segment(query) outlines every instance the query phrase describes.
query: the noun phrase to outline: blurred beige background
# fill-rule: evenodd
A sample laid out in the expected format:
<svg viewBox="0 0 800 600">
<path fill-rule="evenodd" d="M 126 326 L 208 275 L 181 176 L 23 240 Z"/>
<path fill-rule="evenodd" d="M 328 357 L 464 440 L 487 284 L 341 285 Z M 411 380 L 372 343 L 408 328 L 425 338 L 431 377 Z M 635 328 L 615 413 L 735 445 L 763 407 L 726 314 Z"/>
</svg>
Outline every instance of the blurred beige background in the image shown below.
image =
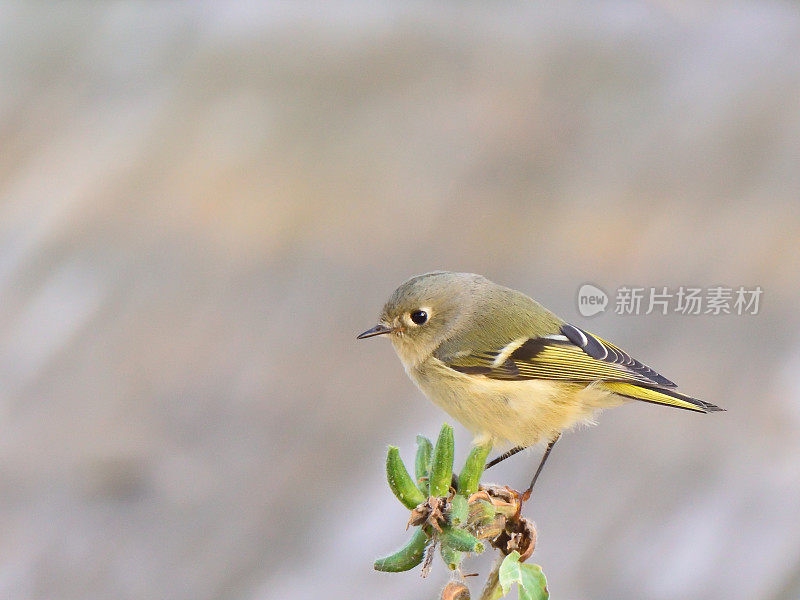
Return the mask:
<svg viewBox="0 0 800 600">
<path fill-rule="evenodd" d="M 789 2 L 518 3 L 3 3 L 0 14 L 0 597 L 19 599 L 134 599 L 433 598 L 448 576 L 438 563 L 431 578 L 373 573 L 370 562 L 403 542 L 406 515 L 382 480 L 385 447 L 394 442 L 410 459 L 417 431 L 433 437 L 446 417 L 412 386 L 385 340 L 355 342 L 395 286 L 409 275 L 438 268 L 474 271 L 533 295 L 567 319 L 609 338 L 699 396 L 729 409 L 709 417 L 642 404 L 606 412 L 597 427 L 568 434 L 555 450 L 527 512 L 539 525 L 536 561 L 544 566 L 555 599 L 800 598 L 800 318 L 797 313 L 800 228 L 800 6 Z M 575 292 L 587 281 L 612 291 L 621 286 L 763 286 L 761 310 L 757 316 L 578 316 Z M 539 457 L 528 453 L 490 473 L 496 481 L 523 486 Z M 466 455 L 470 435 L 457 427 L 457 462 Z M 468 563 L 485 574 L 486 561 Z"/>
</svg>

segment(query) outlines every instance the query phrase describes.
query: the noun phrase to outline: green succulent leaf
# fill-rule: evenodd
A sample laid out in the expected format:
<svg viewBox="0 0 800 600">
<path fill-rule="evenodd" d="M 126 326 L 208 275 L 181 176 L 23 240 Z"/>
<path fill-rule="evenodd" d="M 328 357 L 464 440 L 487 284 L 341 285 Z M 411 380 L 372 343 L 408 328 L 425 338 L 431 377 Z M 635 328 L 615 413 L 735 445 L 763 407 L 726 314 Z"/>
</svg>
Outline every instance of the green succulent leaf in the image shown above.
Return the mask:
<svg viewBox="0 0 800 600">
<path fill-rule="evenodd" d="M 548 600 L 549 596 L 546 579 L 539 565 L 523 563 L 519 562 L 520 552 L 514 551 L 505 558 L 499 569 L 499 580 L 504 595 L 509 593 L 514 583 L 519 584 L 519 600 Z"/>
<path fill-rule="evenodd" d="M 449 570 L 456 570 L 460 565 L 463 556 L 463 552 L 456 550 L 449 545 L 445 544 L 440 544 L 440 553 L 442 558 Z"/>
<path fill-rule="evenodd" d="M 469 516 L 469 506 L 466 499 L 462 496 L 456 494 L 450 502 L 449 515 L 450 524 L 455 527 L 463 526 L 467 523 Z"/>
<path fill-rule="evenodd" d="M 491 446 L 487 444 L 473 447 L 466 461 L 463 469 L 458 479 L 458 493 L 467 498 L 478 490 L 480 480 L 488 455 L 491 450 Z"/>
<path fill-rule="evenodd" d="M 440 432 L 433 454 L 433 461 L 429 477 L 430 491 L 430 496 L 440 497 L 447 496 L 452 482 L 452 472 L 454 448 L 453 428 L 449 424 L 444 424 Z"/>
<path fill-rule="evenodd" d="M 463 552 L 471 552 L 482 553 L 485 545 L 466 530 L 452 527 L 445 527 L 439 537 L 441 544 L 446 545 L 456 550 Z"/>
<path fill-rule="evenodd" d="M 433 444 L 429 439 L 419 434 L 416 439 L 417 441 L 417 451 L 415 463 L 415 474 L 418 488 L 425 496 L 429 496 L 429 483 L 428 478 L 430 474 L 433 450 Z"/>
<path fill-rule="evenodd" d="M 408 472 L 400 456 L 398 447 L 390 446 L 388 450 L 386 464 L 387 478 L 390 488 L 395 495 L 407 508 L 412 509 L 427 499 L 417 487 Z"/>
<path fill-rule="evenodd" d="M 422 562 L 425 550 L 430 540 L 421 528 L 417 528 L 408 543 L 391 555 L 377 559 L 374 563 L 375 570 L 386 572 L 401 572 L 410 570 Z"/>
</svg>

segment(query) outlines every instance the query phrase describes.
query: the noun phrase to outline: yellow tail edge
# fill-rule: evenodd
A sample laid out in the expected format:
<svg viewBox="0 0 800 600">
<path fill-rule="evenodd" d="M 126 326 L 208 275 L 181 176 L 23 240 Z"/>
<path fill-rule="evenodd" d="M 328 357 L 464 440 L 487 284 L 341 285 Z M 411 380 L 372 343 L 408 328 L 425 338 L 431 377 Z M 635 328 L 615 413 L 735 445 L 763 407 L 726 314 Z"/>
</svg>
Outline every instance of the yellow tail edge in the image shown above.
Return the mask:
<svg viewBox="0 0 800 600">
<path fill-rule="evenodd" d="M 703 413 L 721 411 L 725 410 L 717 406 L 679 393 L 674 391 L 661 388 L 650 388 L 628 383 L 616 382 L 603 382 L 602 387 L 619 395 L 634 399 Z"/>
</svg>

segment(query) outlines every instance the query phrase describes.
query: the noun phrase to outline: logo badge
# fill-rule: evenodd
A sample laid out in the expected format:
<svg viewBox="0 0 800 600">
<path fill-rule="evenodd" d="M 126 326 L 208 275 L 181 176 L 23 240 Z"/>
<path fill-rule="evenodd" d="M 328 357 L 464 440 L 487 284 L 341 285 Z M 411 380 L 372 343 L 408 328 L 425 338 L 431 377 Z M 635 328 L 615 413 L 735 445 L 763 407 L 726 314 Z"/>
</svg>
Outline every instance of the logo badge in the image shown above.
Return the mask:
<svg viewBox="0 0 800 600">
<path fill-rule="evenodd" d="M 579 313 L 584 317 L 590 317 L 605 311 L 608 304 L 608 295 L 601 289 L 591 284 L 582 284 L 578 291 L 577 300 Z"/>
</svg>

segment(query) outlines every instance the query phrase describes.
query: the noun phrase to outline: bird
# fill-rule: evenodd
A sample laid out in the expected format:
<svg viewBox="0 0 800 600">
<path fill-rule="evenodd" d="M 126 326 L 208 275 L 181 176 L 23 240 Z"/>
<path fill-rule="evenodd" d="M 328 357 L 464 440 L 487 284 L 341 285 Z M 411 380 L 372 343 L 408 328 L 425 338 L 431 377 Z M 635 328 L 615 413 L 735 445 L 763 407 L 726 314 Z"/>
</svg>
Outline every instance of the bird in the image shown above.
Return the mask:
<svg viewBox="0 0 800 600">
<path fill-rule="evenodd" d="M 527 490 L 520 496 L 527 501 L 552 449 L 563 432 L 581 424 L 592 424 L 599 411 L 637 400 L 702 413 L 724 411 L 720 407 L 677 391 L 676 384 L 607 340 L 568 323 L 524 293 L 498 284 L 478 274 L 443 271 L 433 271 L 409 278 L 393 292 L 380 313 L 377 325 L 358 335 L 357 339 L 388 336 L 408 376 L 427 397 L 473 433 L 473 443 L 511 448 L 486 464 L 486 469 L 531 446 L 544 442 L 548 444 Z"/>
</svg>

